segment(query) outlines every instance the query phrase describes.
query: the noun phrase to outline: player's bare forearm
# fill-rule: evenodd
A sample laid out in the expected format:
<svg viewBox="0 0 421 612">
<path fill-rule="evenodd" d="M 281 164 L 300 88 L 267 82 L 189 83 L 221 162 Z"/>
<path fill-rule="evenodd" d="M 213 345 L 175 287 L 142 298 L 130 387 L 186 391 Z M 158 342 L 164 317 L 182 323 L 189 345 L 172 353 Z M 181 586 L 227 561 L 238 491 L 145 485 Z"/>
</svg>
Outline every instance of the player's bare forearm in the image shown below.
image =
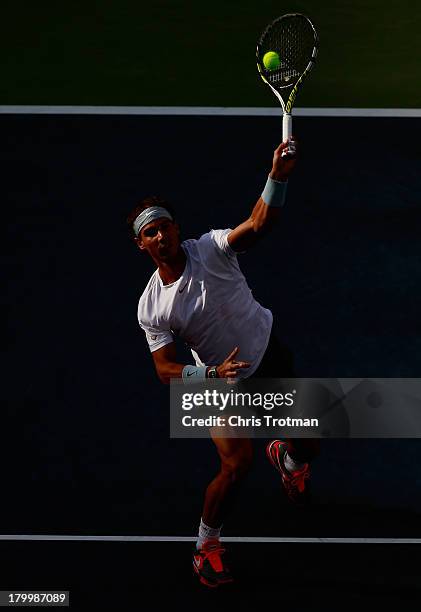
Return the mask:
<svg viewBox="0 0 421 612">
<path fill-rule="evenodd" d="M 172 377 L 173 378 L 181 378 L 184 364 L 178 363 L 176 353 L 176 347 L 174 341 L 153 352 L 152 355 L 158 376 L 163 384 L 169 384 Z"/>
<path fill-rule="evenodd" d="M 170 384 L 170 380 L 173 378 L 182 378 L 182 371 L 186 364 L 182 364 L 174 362 L 166 362 L 165 367 L 159 370 L 157 369 L 157 373 L 159 378 L 163 384 Z"/>
<path fill-rule="evenodd" d="M 253 246 L 269 231 L 273 228 L 280 217 L 280 209 L 268 207 L 261 198 L 259 198 L 249 218 L 231 231 L 228 237 L 228 241 L 232 249 L 238 252 L 246 251 Z"/>
<path fill-rule="evenodd" d="M 170 343 L 152 353 L 153 358 L 158 376 L 163 384 L 169 384 L 172 378 L 182 378 L 182 374 L 186 364 L 181 364 L 176 361 L 176 352 L 175 343 Z M 241 369 L 250 367 L 250 362 L 244 361 L 237 361 L 236 357 L 239 351 L 239 347 L 235 347 L 221 364 L 216 367 L 219 378 L 235 378 Z"/>
<path fill-rule="evenodd" d="M 279 208 L 267 206 L 261 197 L 260 197 L 253 209 L 250 218 L 252 224 L 254 233 L 258 235 L 262 235 L 273 227 L 279 219 L 281 214 L 281 209 Z"/>
</svg>

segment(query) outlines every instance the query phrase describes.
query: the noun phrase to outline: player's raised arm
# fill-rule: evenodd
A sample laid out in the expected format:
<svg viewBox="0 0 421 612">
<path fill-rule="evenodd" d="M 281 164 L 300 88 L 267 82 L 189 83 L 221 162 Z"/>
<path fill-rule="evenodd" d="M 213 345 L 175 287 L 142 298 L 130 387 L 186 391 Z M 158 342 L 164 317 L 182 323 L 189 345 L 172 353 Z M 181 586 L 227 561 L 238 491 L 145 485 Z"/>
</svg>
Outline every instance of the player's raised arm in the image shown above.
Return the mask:
<svg viewBox="0 0 421 612">
<path fill-rule="evenodd" d="M 286 142 L 282 142 L 274 152 L 273 163 L 266 185 L 261 196 L 254 207 L 249 218 L 232 230 L 228 236 L 228 242 L 234 251 L 241 252 L 248 250 L 269 230 L 273 227 L 280 217 L 280 212 L 286 198 L 287 182 L 296 162 L 296 153 L 295 142 L 292 137 Z"/>
</svg>

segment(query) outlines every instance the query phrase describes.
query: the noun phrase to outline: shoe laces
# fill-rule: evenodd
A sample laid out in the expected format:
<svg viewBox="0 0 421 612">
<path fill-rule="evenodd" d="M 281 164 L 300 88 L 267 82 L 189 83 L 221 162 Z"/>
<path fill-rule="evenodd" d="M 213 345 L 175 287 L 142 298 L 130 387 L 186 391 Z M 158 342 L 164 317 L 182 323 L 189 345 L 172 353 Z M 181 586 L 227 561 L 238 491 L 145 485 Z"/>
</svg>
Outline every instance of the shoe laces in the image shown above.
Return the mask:
<svg viewBox="0 0 421 612">
<path fill-rule="evenodd" d="M 202 547 L 199 552 L 200 552 L 202 556 L 204 562 L 207 558 L 213 567 L 214 566 L 216 570 L 222 571 L 223 567 L 220 555 L 225 552 L 225 548 L 223 548 L 219 541 L 215 540 L 216 541 L 209 542 Z"/>
</svg>

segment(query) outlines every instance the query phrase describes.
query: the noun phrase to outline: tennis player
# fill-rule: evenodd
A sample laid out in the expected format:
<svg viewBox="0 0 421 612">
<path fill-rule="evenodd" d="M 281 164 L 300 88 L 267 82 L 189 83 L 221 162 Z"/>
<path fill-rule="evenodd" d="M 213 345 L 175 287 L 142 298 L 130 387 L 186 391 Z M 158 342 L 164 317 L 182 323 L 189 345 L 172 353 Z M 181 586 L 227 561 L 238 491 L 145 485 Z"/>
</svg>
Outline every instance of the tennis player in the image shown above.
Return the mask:
<svg viewBox="0 0 421 612">
<path fill-rule="evenodd" d="M 138 302 L 138 320 L 146 336 L 159 379 L 166 385 L 173 378 L 203 379 L 207 378 L 294 377 L 291 356 L 284 351 L 272 332 L 273 314 L 255 300 L 239 267 L 237 254 L 247 252 L 279 221 L 285 200 L 288 178 L 296 163 L 295 142 L 291 139 L 289 143 L 281 143 L 274 152 L 272 168 L 261 196 L 248 217 L 234 229 L 214 229 L 195 240 L 180 241 L 179 227 L 175 221 L 173 208 L 166 202 L 155 196 L 145 199 L 132 211 L 127 220 L 132 237 L 141 251 L 149 254 L 157 267 Z M 250 439 L 212 436 L 220 459 L 220 470 L 207 487 L 196 547 L 193 557 L 193 567 L 202 582 L 211 588 L 233 580 L 226 565 L 220 541 L 221 527 L 240 483 L 249 470 L 252 459 L 252 443 Z M 280 473 L 282 483 L 290 500 L 299 504 L 305 495 L 310 462 L 318 452 L 318 441 L 311 439 L 296 440 L 274 440 L 266 447 L 269 460 Z M 194 363 L 186 364 L 178 362 L 174 339 L 175 334 L 183 339 L 191 349 Z"/>
</svg>

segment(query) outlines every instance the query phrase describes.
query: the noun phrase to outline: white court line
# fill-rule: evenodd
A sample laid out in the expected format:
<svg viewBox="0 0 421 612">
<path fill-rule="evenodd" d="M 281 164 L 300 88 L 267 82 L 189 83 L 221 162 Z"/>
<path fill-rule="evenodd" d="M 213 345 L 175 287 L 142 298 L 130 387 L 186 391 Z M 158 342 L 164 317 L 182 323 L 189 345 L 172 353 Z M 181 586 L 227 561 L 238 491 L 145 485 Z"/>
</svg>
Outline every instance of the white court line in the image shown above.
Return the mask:
<svg viewBox="0 0 421 612">
<path fill-rule="evenodd" d="M 195 542 L 198 537 L 184 536 L 121 536 L 67 535 L 27 535 L 15 534 L 7 535 L 0 535 L 0 540 L 19 541 L 86 541 L 127 542 Z M 328 543 L 351 544 L 421 544 L 421 539 L 407 538 L 328 538 L 305 537 L 301 538 L 295 537 L 231 537 L 222 537 L 220 541 L 231 543 Z"/>
<path fill-rule="evenodd" d="M 138 106 L 71 106 L 67 105 L 59 106 L 2 106 L 0 108 L 0 114 L 41 114 L 54 115 L 58 114 L 71 115 L 118 115 L 201 116 L 281 116 L 281 107 L 202 107 Z M 395 109 L 383 108 L 296 108 L 293 112 L 293 116 L 326 117 L 368 117 L 421 118 L 421 109 L 415 108 L 411 109 L 399 108 Z"/>
</svg>

